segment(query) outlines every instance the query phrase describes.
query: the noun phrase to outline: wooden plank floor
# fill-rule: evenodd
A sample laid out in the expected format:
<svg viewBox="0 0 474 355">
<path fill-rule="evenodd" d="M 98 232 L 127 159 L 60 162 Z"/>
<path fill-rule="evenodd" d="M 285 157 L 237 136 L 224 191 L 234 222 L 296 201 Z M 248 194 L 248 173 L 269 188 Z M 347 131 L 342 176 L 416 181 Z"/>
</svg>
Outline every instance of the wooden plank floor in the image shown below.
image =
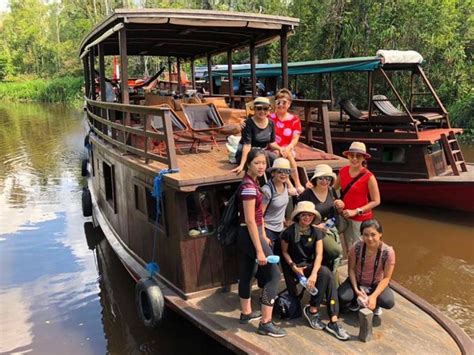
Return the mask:
<svg viewBox="0 0 474 355">
<path fill-rule="evenodd" d="M 381 354 L 459 354 L 460 350 L 454 341 L 439 324 L 413 304 L 395 292 L 395 306 L 392 310 L 384 311 L 381 317 L 374 317 L 373 340 L 366 344 L 358 340 L 358 324 L 357 313 L 342 314 L 340 319 L 345 328 L 351 336 L 350 340 L 343 343 L 327 332 L 310 328 L 304 317 L 288 321 L 274 320 L 288 332 L 288 337 L 277 339 L 260 335 L 256 333 L 258 321 L 245 325 L 239 324 L 238 319 L 240 313 L 238 294 L 234 291 L 227 293 L 219 293 L 192 299 L 188 301 L 205 313 L 212 320 L 228 331 L 272 354 L 306 354 L 310 353 L 325 354 L 352 354 L 356 353 Z M 252 294 L 253 310 L 258 309 L 259 290 L 254 290 Z M 324 306 L 321 309 L 323 322 L 329 321 Z M 303 300 L 303 305 L 307 303 L 309 297 L 305 296 Z M 280 289 L 285 288 L 282 284 Z"/>
</svg>

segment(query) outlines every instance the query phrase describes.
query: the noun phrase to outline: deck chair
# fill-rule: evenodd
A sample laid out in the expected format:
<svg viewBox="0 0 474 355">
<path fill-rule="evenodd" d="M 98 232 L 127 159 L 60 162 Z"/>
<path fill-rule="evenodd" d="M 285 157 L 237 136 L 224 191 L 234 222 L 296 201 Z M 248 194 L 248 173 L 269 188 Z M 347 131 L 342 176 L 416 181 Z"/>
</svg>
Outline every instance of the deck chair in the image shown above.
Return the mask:
<svg viewBox="0 0 474 355">
<path fill-rule="evenodd" d="M 223 121 L 213 103 L 187 104 L 181 104 L 182 110 L 188 126 L 193 136 L 193 142 L 190 150 L 196 147 L 196 152 L 198 151 L 199 147 L 202 142 L 209 142 L 218 148 L 218 145 L 216 139 L 216 135 L 224 126 Z"/>
<path fill-rule="evenodd" d="M 352 102 L 351 100 L 347 99 L 340 101 L 341 117 L 342 120 L 342 114 L 343 112 L 347 114 L 351 120 L 367 120 L 368 115 L 359 110 Z"/>
</svg>

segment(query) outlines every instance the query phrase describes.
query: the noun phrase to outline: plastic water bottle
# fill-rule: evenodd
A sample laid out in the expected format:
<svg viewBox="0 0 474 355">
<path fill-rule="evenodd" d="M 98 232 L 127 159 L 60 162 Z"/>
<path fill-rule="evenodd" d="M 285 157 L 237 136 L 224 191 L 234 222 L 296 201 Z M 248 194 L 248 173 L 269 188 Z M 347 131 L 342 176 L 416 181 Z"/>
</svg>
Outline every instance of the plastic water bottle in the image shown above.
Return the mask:
<svg viewBox="0 0 474 355">
<path fill-rule="evenodd" d="M 332 218 L 327 219 L 325 223 L 325 227 L 329 229 L 334 227 L 335 225 L 335 219 L 336 221 L 335 217 L 330 217 Z"/>
<path fill-rule="evenodd" d="M 272 264 L 276 264 L 280 262 L 280 257 L 277 255 L 270 255 L 266 257 L 267 263 Z M 258 263 L 258 259 L 255 259 L 255 262 Z"/>
<path fill-rule="evenodd" d="M 307 279 L 305 276 L 300 276 L 299 274 L 298 278 L 301 285 L 313 296 L 314 296 L 318 293 L 318 289 L 315 287 L 309 289 L 307 285 L 308 280 Z"/>
</svg>

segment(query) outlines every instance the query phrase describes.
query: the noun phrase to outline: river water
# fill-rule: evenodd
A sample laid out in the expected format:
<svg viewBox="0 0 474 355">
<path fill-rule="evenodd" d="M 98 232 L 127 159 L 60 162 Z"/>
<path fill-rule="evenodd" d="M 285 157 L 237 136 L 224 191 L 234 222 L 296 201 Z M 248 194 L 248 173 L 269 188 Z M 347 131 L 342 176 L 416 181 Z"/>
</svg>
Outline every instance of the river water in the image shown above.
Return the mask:
<svg viewBox="0 0 474 355">
<path fill-rule="evenodd" d="M 85 180 L 81 176 L 80 163 L 85 154 L 83 146 L 84 129 L 81 111 L 56 105 L 0 104 L 0 180 L 0 353 L 53 353 L 86 354 L 181 353 L 187 351 L 195 353 L 226 352 L 223 348 L 191 324 L 172 313 L 168 314 L 165 324 L 159 331 L 151 332 L 141 325 L 136 315 L 134 301 L 134 284 L 105 241 L 100 242 L 100 248 L 88 249 L 100 236 L 81 215 L 81 190 Z M 384 223 L 384 239 L 397 250 L 397 264 L 394 279 L 434 305 L 460 325 L 470 336 L 474 337 L 474 220 L 472 215 L 427 208 L 413 207 L 408 203 L 401 206 L 385 205 L 377 209 L 376 215 Z M 474 147 L 466 146 L 464 150 L 467 161 L 474 161 Z"/>
</svg>

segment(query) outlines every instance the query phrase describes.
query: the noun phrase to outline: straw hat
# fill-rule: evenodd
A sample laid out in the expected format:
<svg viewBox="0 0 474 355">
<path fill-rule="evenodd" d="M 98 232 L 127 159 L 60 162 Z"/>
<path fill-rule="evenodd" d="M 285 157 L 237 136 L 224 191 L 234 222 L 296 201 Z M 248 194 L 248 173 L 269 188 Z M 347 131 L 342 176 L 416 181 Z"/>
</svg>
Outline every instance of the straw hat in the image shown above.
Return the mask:
<svg viewBox="0 0 474 355">
<path fill-rule="evenodd" d="M 350 145 L 349 150 L 343 152 L 343 155 L 346 156 L 350 153 L 358 153 L 364 155 L 364 156 L 366 159 L 371 158 L 371 155 L 366 152 L 366 147 L 364 143 L 355 141 Z"/>
<path fill-rule="evenodd" d="M 299 201 L 291 215 L 291 219 L 294 221 L 297 216 L 302 212 L 311 213 L 315 216 L 315 218 L 313 222 L 314 224 L 318 224 L 321 222 L 322 218 L 319 212 L 315 209 L 315 205 L 312 202 L 308 201 Z"/>
<path fill-rule="evenodd" d="M 336 178 L 336 174 L 335 174 L 330 166 L 326 164 L 320 164 L 316 166 L 315 169 L 313 176 L 311 177 L 311 181 L 318 177 L 325 176 L 332 177 L 332 184 L 335 182 Z"/>
<path fill-rule="evenodd" d="M 291 174 L 291 168 L 289 160 L 288 160 L 285 158 L 278 158 L 274 160 L 274 161 L 271 168 L 268 170 L 271 172 L 275 170 L 286 170 L 288 174 Z"/>
<path fill-rule="evenodd" d="M 263 105 L 270 106 L 271 104 L 269 99 L 265 97 L 257 97 L 253 102 L 253 106 L 259 105 Z"/>
</svg>

